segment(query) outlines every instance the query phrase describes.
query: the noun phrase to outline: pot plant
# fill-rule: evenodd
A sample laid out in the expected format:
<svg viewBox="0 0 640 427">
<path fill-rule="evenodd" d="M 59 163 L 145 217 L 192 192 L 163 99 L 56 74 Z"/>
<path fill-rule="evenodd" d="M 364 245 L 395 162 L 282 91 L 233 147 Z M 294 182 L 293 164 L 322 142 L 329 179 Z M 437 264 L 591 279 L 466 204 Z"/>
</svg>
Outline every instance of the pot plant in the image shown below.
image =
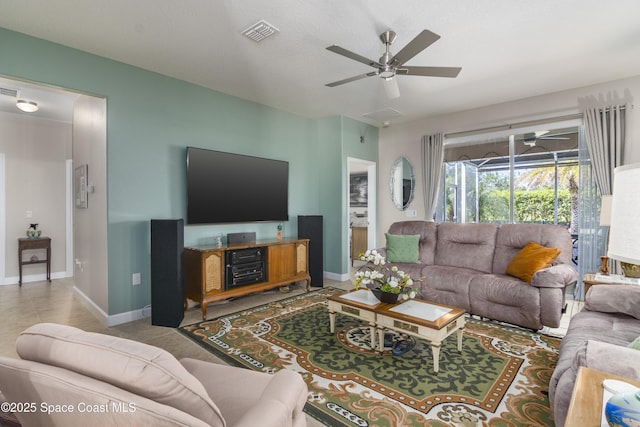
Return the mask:
<svg viewBox="0 0 640 427">
<path fill-rule="evenodd" d="M 355 275 L 355 285 L 356 289 L 363 287 L 369 288 L 381 302 L 395 303 L 399 299 L 404 300 L 417 297 L 417 289 L 413 287 L 413 280 L 409 275 L 402 271 L 396 266 L 390 267 L 386 265 L 386 259 L 379 253 L 375 250 L 368 250 L 357 258 L 368 263 L 358 269 Z"/>
</svg>

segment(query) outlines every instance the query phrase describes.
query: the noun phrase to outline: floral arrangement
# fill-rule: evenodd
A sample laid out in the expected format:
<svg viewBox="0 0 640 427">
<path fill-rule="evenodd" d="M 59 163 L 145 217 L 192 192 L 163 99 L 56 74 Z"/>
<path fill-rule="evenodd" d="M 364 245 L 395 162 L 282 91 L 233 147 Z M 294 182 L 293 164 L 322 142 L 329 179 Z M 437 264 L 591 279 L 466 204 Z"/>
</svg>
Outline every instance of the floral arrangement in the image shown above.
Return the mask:
<svg viewBox="0 0 640 427">
<path fill-rule="evenodd" d="M 382 291 L 397 294 L 403 299 L 415 298 L 417 294 L 417 289 L 412 287 L 413 283 L 413 279 L 407 274 L 394 266 L 390 268 L 386 265 L 386 261 L 384 257 L 375 250 L 368 250 L 357 258 L 368 263 L 359 269 L 355 275 L 355 286 L 357 290 L 362 286 L 373 285 L 374 288 L 378 288 Z"/>
</svg>

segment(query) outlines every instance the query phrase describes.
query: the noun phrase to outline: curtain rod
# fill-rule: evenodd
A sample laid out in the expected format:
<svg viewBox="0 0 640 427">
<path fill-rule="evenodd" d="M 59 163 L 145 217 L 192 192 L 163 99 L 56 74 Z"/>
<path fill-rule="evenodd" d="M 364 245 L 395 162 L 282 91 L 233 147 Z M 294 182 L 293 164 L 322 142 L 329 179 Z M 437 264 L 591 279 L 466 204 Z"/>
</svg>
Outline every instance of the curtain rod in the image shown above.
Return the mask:
<svg viewBox="0 0 640 427">
<path fill-rule="evenodd" d="M 489 127 L 465 131 L 448 133 L 443 136 L 446 138 L 458 138 L 478 134 L 508 130 L 515 128 L 519 128 L 532 126 L 562 121 L 578 119 L 583 117 L 582 112 L 577 114 L 574 114 L 543 119 L 533 120 Z"/>
<path fill-rule="evenodd" d="M 514 123 L 489 127 L 466 131 L 448 133 L 443 135 L 446 138 L 456 138 L 479 134 L 509 130 L 513 128 L 519 128 L 569 120 L 575 120 L 583 117 L 583 113 L 578 113 L 567 115 L 548 118 Z M 621 110 L 631 109 L 635 108 L 633 104 L 628 104 L 620 107 Z"/>
</svg>

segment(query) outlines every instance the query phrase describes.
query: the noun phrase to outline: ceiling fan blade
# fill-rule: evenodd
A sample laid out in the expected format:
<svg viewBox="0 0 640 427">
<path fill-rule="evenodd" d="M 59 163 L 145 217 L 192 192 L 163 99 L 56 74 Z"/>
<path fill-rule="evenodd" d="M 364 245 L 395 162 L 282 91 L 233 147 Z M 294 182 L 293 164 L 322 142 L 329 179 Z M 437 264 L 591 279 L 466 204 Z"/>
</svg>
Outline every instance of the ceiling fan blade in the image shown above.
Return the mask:
<svg viewBox="0 0 640 427">
<path fill-rule="evenodd" d="M 351 59 L 376 68 L 382 66 L 378 62 L 367 58 L 336 45 L 333 45 L 326 48 L 328 50 Z"/>
<path fill-rule="evenodd" d="M 399 89 L 397 81 L 395 77 L 390 78 L 382 79 L 384 88 L 386 94 L 389 99 L 394 99 L 399 97 L 400 95 Z"/>
<path fill-rule="evenodd" d="M 424 67 L 418 66 L 416 67 L 404 67 L 396 71 L 396 74 L 401 75 L 431 76 L 434 77 L 444 77 L 453 78 L 457 77 L 461 70 L 461 67 L 432 67 L 426 66 Z"/>
<path fill-rule="evenodd" d="M 401 66 L 440 38 L 440 36 L 428 30 L 424 30 L 419 34 L 393 57 L 389 60 L 389 64 L 396 66 Z"/>
<path fill-rule="evenodd" d="M 352 77 L 342 80 L 330 83 L 324 86 L 333 87 L 361 79 L 372 76 L 377 75 L 377 72 L 374 71 L 369 73 Z"/>
</svg>

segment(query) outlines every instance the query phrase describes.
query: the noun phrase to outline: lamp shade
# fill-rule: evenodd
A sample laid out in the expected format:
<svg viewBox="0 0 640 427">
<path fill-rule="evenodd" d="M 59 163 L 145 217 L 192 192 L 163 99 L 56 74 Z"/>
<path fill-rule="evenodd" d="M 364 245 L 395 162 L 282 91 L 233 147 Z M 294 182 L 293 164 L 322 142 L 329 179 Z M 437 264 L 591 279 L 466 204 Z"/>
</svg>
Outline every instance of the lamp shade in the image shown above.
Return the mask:
<svg viewBox="0 0 640 427">
<path fill-rule="evenodd" d="M 634 264 L 640 264 L 640 223 L 638 216 L 640 209 L 640 163 L 627 165 L 615 168 L 610 227 L 608 256 L 622 262 Z"/>
<path fill-rule="evenodd" d="M 601 199 L 600 215 L 599 222 L 599 226 L 611 226 L 611 217 L 612 199 L 612 195 L 604 195 Z"/>
</svg>

